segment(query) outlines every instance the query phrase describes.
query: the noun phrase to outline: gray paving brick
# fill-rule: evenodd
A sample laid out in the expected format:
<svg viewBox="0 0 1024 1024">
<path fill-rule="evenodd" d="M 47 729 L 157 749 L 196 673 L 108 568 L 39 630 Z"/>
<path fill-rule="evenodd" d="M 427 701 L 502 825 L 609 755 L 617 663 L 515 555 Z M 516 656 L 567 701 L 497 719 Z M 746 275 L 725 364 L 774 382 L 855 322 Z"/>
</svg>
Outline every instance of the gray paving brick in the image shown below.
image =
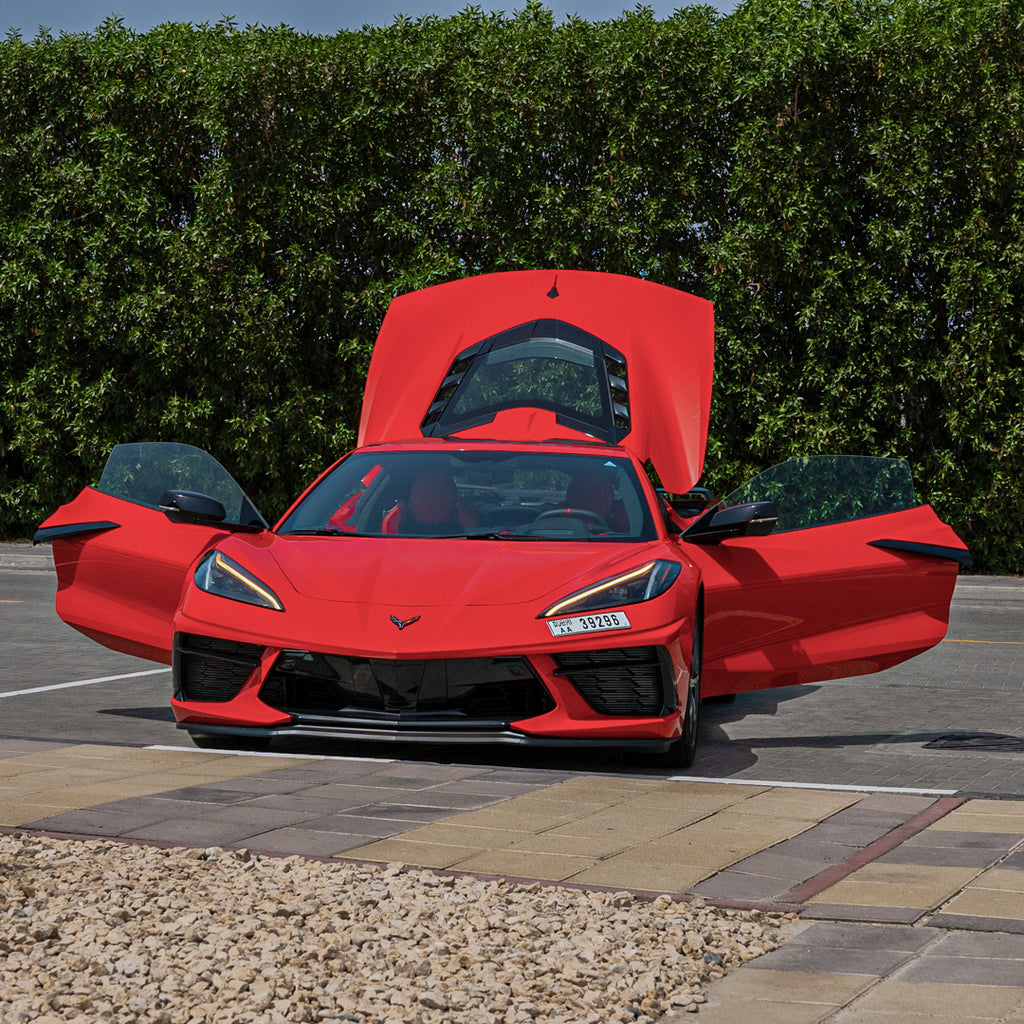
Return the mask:
<svg viewBox="0 0 1024 1024">
<path fill-rule="evenodd" d="M 900 967 L 913 957 L 914 953 L 880 949 L 853 949 L 824 946 L 818 947 L 799 946 L 786 944 L 766 957 L 753 961 L 748 966 L 755 969 L 788 970 L 821 974 L 854 974 L 884 977 Z"/>
<path fill-rule="evenodd" d="M 1016 840 L 1005 833 L 994 833 L 974 831 L 967 832 L 939 829 L 927 829 L 907 839 L 902 845 L 913 850 L 920 847 L 935 848 L 966 849 L 980 849 L 997 851 L 1000 855 L 1009 850 Z"/>
<path fill-rule="evenodd" d="M 211 785 L 188 787 L 167 791 L 161 795 L 165 798 L 169 799 L 216 804 L 230 804 L 250 800 L 251 794 L 243 791 Z"/>
<path fill-rule="evenodd" d="M 903 968 L 896 976 L 897 980 L 910 982 L 1017 987 L 1024 984 L 1024 967 L 1020 959 L 999 959 L 991 957 L 959 957 L 926 955 Z"/>
<path fill-rule="evenodd" d="M 144 827 L 167 819 L 166 811 L 145 814 L 131 809 L 119 810 L 106 806 L 64 812 L 28 823 L 23 827 L 68 834 L 92 836 L 119 837 L 128 835 L 140 827 Z"/>
<path fill-rule="evenodd" d="M 787 853 L 787 844 L 783 843 L 776 847 L 743 860 L 732 866 L 729 870 L 765 876 L 788 881 L 791 887 L 816 875 L 823 869 L 823 862 L 813 857 L 800 857 L 792 856 Z"/>
<path fill-rule="evenodd" d="M 913 924 L 925 915 L 920 909 L 912 908 L 815 903 L 804 906 L 801 915 L 805 920 L 818 921 L 857 922 L 867 922 L 879 924 Z"/>
<path fill-rule="evenodd" d="M 349 850 L 366 844 L 371 836 L 331 832 L 319 832 L 306 829 L 286 828 L 262 833 L 251 837 L 247 842 L 249 849 L 261 853 L 323 857 L 331 857 Z"/>
<path fill-rule="evenodd" d="M 385 838 L 404 833 L 420 826 L 423 822 L 389 818 L 336 814 L 308 820 L 302 823 L 303 828 L 310 831 L 335 833 L 360 837 L 359 846 L 372 839 Z"/>
<path fill-rule="evenodd" d="M 780 896 L 792 887 L 792 882 L 784 879 L 746 873 L 729 869 L 690 888 L 689 892 L 709 898 L 743 900 L 755 902 L 768 902 Z"/>
<path fill-rule="evenodd" d="M 997 933 L 982 935 L 955 932 L 939 938 L 930 951 L 936 955 L 952 957 L 989 957 L 1024 961 L 1024 935 L 1017 934 Z M 1024 984 L 1024 974 L 1022 974 L 1021 984 Z"/>
<path fill-rule="evenodd" d="M 940 867 L 972 867 L 983 868 L 988 867 L 998 861 L 1001 855 L 998 851 L 987 848 L 974 848 L 931 847 L 902 845 L 877 859 L 882 863 L 905 864 L 913 864 Z"/>
<path fill-rule="evenodd" d="M 793 938 L 786 945 L 816 947 L 826 947 L 853 950 L 875 950 L 879 949 L 906 952 L 918 952 L 936 940 L 935 935 L 917 928 L 836 922 L 823 922 L 814 924 Z"/>
<path fill-rule="evenodd" d="M 368 818 L 377 818 L 420 823 L 437 821 L 450 815 L 450 809 L 394 803 L 381 803 L 360 808 L 360 816 Z"/>
</svg>

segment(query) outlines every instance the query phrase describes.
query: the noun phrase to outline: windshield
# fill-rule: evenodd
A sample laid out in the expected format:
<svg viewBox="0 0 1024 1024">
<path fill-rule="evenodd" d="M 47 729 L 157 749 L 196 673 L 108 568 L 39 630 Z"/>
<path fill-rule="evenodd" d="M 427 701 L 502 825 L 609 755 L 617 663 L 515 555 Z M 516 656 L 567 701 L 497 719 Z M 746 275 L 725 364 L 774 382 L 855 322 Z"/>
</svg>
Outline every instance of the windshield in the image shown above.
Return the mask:
<svg viewBox="0 0 1024 1024">
<path fill-rule="evenodd" d="M 462 450 L 451 452 L 362 452 L 351 455 L 323 480 L 282 523 L 278 533 L 442 537 L 521 538 L 578 541 L 635 541 L 655 539 L 657 533 L 632 464 L 628 458 L 535 452 Z"/>
</svg>

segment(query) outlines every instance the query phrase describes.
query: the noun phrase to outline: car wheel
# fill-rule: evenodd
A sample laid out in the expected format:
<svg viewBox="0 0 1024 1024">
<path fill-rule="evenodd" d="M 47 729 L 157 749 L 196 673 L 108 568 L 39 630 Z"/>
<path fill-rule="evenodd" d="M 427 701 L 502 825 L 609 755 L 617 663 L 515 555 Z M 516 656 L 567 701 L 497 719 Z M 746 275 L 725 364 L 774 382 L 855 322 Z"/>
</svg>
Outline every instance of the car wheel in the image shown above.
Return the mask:
<svg viewBox="0 0 1024 1024">
<path fill-rule="evenodd" d="M 698 605 L 693 637 L 691 659 L 681 736 L 677 739 L 663 756 L 662 763 L 664 767 L 679 769 L 689 768 L 693 763 L 697 752 L 701 702 L 701 676 L 703 656 L 703 620 L 702 609 Z"/>
</svg>

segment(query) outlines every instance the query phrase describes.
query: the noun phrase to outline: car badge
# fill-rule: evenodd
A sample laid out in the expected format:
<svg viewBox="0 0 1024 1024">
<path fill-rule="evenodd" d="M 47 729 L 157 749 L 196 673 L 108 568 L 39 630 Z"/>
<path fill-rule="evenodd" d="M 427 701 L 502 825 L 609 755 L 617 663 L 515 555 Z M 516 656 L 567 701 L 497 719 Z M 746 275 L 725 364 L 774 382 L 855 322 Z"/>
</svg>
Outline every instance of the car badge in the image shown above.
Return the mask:
<svg viewBox="0 0 1024 1024">
<path fill-rule="evenodd" d="M 412 624 L 420 620 L 420 616 L 418 615 L 405 620 L 400 619 L 395 615 L 393 613 L 390 617 L 391 622 L 395 624 L 400 631 Z"/>
</svg>

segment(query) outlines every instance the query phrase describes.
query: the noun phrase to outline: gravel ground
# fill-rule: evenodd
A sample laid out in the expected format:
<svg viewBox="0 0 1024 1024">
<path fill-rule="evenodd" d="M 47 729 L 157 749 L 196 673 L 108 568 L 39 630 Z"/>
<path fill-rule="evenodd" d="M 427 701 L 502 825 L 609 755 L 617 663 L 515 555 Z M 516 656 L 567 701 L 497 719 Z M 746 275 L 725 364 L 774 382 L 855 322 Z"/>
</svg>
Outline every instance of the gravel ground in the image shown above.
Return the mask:
<svg viewBox="0 0 1024 1024">
<path fill-rule="evenodd" d="M 733 967 L 778 946 L 787 918 L 676 902 L 667 896 L 643 903 L 628 893 L 595 893 L 556 887 L 438 876 L 426 871 L 254 856 L 243 850 L 158 848 L 103 841 L 67 841 L 17 834 L 0 837 L 0 1021 L 181 1024 L 336 1021 L 389 1024 L 570 1024 L 653 1021 L 671 1010 L 699 1010 L 706 985 Z"/>
</svg>

